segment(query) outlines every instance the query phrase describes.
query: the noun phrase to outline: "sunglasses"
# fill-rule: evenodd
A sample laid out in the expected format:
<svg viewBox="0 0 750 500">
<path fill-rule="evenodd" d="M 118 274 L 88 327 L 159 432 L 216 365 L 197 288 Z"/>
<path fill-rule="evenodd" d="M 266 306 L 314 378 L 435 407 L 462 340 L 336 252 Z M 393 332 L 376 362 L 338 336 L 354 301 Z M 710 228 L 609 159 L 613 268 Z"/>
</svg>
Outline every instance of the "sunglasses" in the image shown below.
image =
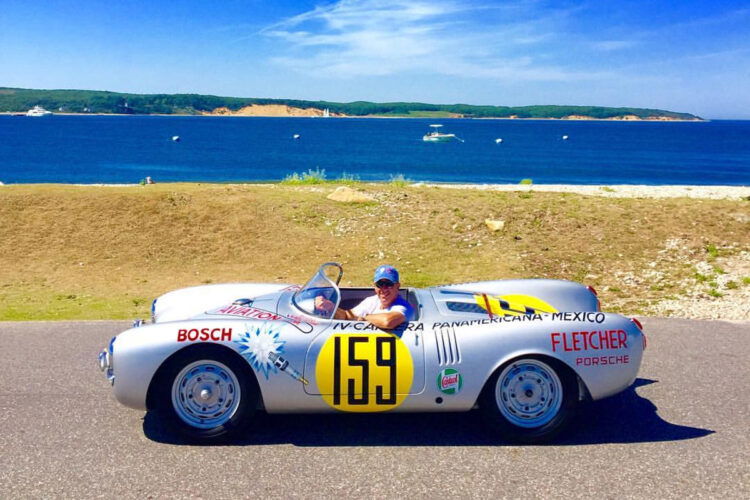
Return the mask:
<svg viewBox="0 0 750 500">
<path fill-rule="evenodd" d="M 386 280 L 383 280 L 376 282 L 375 285 L 378 288 L 392 288 L 395 284 L 392 282 Z"/>
</svg>

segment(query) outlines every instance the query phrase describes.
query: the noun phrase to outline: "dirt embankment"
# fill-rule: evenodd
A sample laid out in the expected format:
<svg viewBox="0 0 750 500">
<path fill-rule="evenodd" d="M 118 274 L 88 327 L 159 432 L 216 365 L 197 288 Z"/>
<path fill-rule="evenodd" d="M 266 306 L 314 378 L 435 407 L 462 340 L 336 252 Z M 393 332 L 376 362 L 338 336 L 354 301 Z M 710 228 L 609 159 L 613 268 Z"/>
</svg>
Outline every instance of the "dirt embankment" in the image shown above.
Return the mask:
<svg viewBox="0 0 750 500">
<path fill-rule="evenodd" d="M 246 116 L 269 117 L 343 117 L 349 116 L 341 113 L 334 113 L 324 109 L 312 108 L 301 108 L 292 106 L 277 104 L 260 105 L 254 104 L 236 110 L 232 110 L 226 107 L 220 107 L 213 110 L 201 113 L 202 115 L 213 116 Z M 664 116 L 655 116 L 643 118 L 633 115 L 624 115 L 604 119 L 604 120 L 627 121 L 685 121 Z M 546 118 L 549 119 L 572 120 L 599 120 L 591 116 L 581 115 L 570 115 L 560 118 Z M 452 113 L 448 116 L 443 116 L 440 118 L 465 118 L 465 115 Z M 512 115 L 508 117 L 499 117 L 507 119 L 521 119 L 516 115 Z M 377 117 L 380 115 L 367 115 L 373 117 Z"/>
<path fill-rule="evenodd" d="M 226 107 L 217 108 L 209 112 L 203 112 L 202 115 L 223 116 L 248 116 L 271 117 L 322 117 L 326 116 L 326 110 L 314 108 L 301 108 L 278 104 L 258 105 L 253 104 L 234 111 Z M 329 116 L 344 116 L 339 114 L 331 113 Z"/>
<path fill-rule="evenodd" d="M 696 188 L 678 197 L 646 197 L 628 198 L 619 186 L 583 194 L 522 189 L 507 192 L 485 189 L 457 189 L 420 185 L 354 184 L 354 189 L 368 197 L 365 203 L 339 202 L 328 198 L 337 185 L 160 184 L 141 186 L 6 185 L 0 188 L 0 229 L 0 320 L 55 319 L 100 319 L 148 317 L 151 299 L 169 290 L 185 286 L 236 281 L 304 283 L 320 262 L 339 261 L 345 266 L 344 286 L 368 284 L 374 267 L 387 262 L 398 266 L 405 284 L 415 287 L 492 279 L 543 277 L 576 280 L 597 288 L 605 311 L 664 316 L 750 320 L 750 201 L 744 197 L 688 198 L 701 192 Z"/>
</svg>

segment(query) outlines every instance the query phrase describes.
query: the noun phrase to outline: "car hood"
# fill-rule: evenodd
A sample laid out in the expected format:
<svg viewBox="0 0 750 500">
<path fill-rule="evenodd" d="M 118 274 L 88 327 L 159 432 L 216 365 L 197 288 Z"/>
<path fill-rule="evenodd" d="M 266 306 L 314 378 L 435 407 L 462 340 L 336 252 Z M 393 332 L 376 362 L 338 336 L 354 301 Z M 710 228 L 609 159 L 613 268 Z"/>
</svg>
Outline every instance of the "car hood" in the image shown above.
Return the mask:
<svg viewBox="0 0 750 500">
<path fill-rule="evenodd" d="M 153 321 L 157 323 L 197 318 L 204 318 L 213 316 L 210 312 L 231 304 L 239 299 L 251 299 L 249 305 L 255 308 L 267 311 L 275 311 L 280 295 L 291 289 L 295 285 L 283 284 L 235 283 L 227 284 L 206 285 L 176 290 L 163 295 L 156 299 L 152 307 Z"/>
</svg>

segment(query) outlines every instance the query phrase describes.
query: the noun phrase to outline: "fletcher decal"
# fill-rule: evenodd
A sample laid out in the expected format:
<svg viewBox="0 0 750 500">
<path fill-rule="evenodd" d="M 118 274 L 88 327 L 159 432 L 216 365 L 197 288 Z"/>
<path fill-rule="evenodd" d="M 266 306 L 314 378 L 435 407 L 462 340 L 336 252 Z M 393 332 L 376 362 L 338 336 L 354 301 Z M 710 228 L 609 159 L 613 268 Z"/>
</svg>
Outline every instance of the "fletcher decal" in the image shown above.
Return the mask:
<svg viewBox="0 0 750 500">
<path fill-rule="evenodd" d="M 463 380 L 461 375 L 457 370 L 450 368 L 446 368 L 439 373 L 437 377 L 437 386 L 440 391 L 445 394 L 457 394 L 461 389 Z"/>
<path fill-rule="evenodd" d="M 553 352 L 563 351 L 566 352 L 576 351 L 599 350 L 627 349 L 627 333 L 623 330 L 595 330 L 593 331 L 559 332 L 554 332 L 550 334 L 551 346 Z"/>
<path fill-rule="evenodd" d="M 177 341 L 180 342 L 191 341 L 232 341 L 232 328 L 203 328 L 201 329 L 179 329 L 177 333 Z"/>
</svg>

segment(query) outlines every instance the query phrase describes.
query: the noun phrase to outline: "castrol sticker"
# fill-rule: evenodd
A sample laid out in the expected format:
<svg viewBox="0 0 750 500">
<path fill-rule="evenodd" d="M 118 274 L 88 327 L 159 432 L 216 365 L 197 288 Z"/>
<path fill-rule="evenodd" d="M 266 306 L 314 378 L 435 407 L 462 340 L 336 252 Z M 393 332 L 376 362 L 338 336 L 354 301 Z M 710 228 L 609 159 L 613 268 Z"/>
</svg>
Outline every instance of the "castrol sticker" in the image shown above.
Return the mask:
<svg viewBox="0 0 750 500">
<path fill-rule="evenodd" d="M 450 368 L 446 368 L 439 373 L 437 377 L 437 386 L 440 391 L 445 394 L 456 394 L 461 390 L 462 384 L 462 376 L 457 370 Z"/>
</svg>

